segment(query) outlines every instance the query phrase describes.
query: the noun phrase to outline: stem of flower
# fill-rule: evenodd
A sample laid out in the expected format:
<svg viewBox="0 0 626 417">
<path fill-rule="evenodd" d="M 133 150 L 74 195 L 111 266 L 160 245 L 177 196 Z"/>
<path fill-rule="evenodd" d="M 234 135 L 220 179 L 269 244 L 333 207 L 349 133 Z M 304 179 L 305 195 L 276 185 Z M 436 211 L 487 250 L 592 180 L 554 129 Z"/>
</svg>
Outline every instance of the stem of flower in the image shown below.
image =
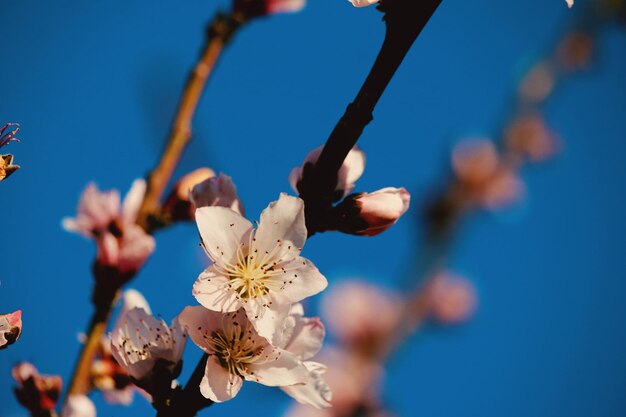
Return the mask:
<svg viewBox="0 0 626 417">
<path fill-rule="evenodd" d="M 241 18 L 235 15 L 218 14 L 209 27 L 207 33 L 207 39 L 201 56 L 189 76 L 183 92 L 168 140 L 157 165 L 149 174 L 147 180 L 147 191 L 141 206 L 137 220 L 138 224 L 148 231 L 152 230 L 151 217 L 158 214 L 161 199 L 186 146 L 192 137 L 192 122 L 200 99 L 210 76 L 225 46 L 243 22 Z"/>
<path fill-rule="evenodd" d="M 202 356 L 183 390 L 178 392 L 172 400 L 169 406 L 160 408 L 157 413 L 157 417 L 191 417 L 196 416 L 197 412 L 212 405 L 214 403 L 202 395 L 200 391 L 200 384 L 205 373 L 206 364 L 209 356 L 206 353 Z"/>
<path fill-rule="evenodd" d="M 385 39 L 377 58 L 367 78 L 355 99 L 347 108 L 345 113 L 332 131 L 314 168 L 313 176 L 303 179 L 304 185 L 301 196 L 306 202 L 306 219 L 309 236 L 324 229 L 323 222 L 325 209 L 332 204 L 332 196 L 337 180 L 338 171 L 350 150 L 357 142 L 365 127 L 373 118 L 374 108 L 413 44 L 441 2 L 441 0 L 427 0 L 423 1 L 407 0 L 382 0 L 378 9 L 385 13 L 384 19 L 387 28 Z"/>
</svg>

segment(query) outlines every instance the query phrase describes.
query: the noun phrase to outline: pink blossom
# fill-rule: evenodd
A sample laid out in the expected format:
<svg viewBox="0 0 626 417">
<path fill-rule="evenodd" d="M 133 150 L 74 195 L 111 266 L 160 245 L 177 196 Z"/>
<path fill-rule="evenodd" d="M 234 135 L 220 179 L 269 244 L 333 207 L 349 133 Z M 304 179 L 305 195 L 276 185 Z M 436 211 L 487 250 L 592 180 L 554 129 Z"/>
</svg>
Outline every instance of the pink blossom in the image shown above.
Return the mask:
<svg viewBox="0 0 626 417">
<path fill-rule="evenodd" d="M 538 113 L 517 118 L 511 124 L 505 133 L 506 148 L 516 156 L 533 161 L 542 161 L 547 159 L 556 153 L 559 147 L 559 143 L 555 136 L 546 125 L 544 120 Z"/>
<path fill-rule="evenodd" d="M 196 210 L 196 220 L 206 254 L 214 262 L 199 277 L 193 287 L 193 294 L 201 305 L 213 311 L 226 312 L 235 312 L 242 307 L 258 333 L 272 341 L 282 330 L 279 326 L 287 316 L 292 304 L 322 291 L 327 285 L 326 279 L 310 261 L 300 256 L 307 234 L 304 218 L 304 204 L 301 199 L 282 194 L 279 200 L 270 204 L 262 213 L 257 230 L 249 221 L 233 210 L 222 207 L 202 207 Z"/>
<path fill-rule="evenodd" d="M 248 19 L 250 18 L 267 15 L 278 13 L 293 12 L 297 12 L 303 9 L 306 3 L 306 0 L 234 0 L 234 9 L 235 13 L 243 16 Z"/>
<path fill-rule="evenodd" d="M 155 247 L 155 240 L 135 223 L 142 200 L 145 193 L 146 185 L 144 180 L 136 180 L 122 203 L 119 194 L 116 190 L 101 192 L 93 183 L 88 186 L 81 197 L 76 218 L 65 218 L 62 225 L 66 230 L 77 233 L 89 238 L 95 239 L 97 247 L 97 265 L 112 268 L 123 274 L 136 272 L 153 252 Z"/>
<path fill-rule="evenodd" d="M 476 308 L 477 300 L 476 290 L 470 281 L 463 277 L 452 274 L 448 272 L 440 272 L 433 280 L 427 291 L 431 316 L 438 322 L 444 324 L 456 324 L 466 321 L 474 312 Z"/>
<path fill-rule="evenodd" d="M 243 309 L 228 313 L 220 313 L 198 306 L 185 308 L 178 318 L 195 344 L 209 355 L 206 366 L 205 373 L 200 385 L 200 390 L 203 396 L 215 402 L 221 402 L 229 400 L 236 396 L 245 380 L 252 381 L 269 386 L 287 386 L 306 383 L 309 378 L 309 371 L 299 359 L 296 354 L 272 345 L 256 331 Z"/>
<path fill-rule="evenodd" d="M 204 167 L 195 170 L 185 175 L 177 181 L 163 205 L 163 213 L 173 221 L 179 221 L 192 220 L 194 217 L 195 208 L 191 200 L 191 190 L 198 184 L 208 179 L 215 177 L 215 173 L 211 168 Z"/>
<path fill-rule="evenodd" d="M 9 314 L 0 315 L 0 349 L 4 349 L 18 340 L 21 334 L 22 328 L 22 313 L 21 309 Z"/>
<path fill-rule="evenodd" d="M 367 283 L 355 280 L 341 282 L 333 286 L 323 299 L 322 304 L 323 316 L 333 334 L 346 345 L 366 353 L 373 353 L 379 350 L 381 346 L 398 326 L 403 309 L 401 296 Z"/>
<path fill-rule="evenodd" d="M 35 367 L 31 364 L 27 362 L 22 362 L 13 367 L 12 371 L 12 375 L 18 386 L 14 390 L 18 401 L 34 415 L 38 415 L 44 412 L 49 412 L 54 409 L 59 398 L 62 388 L 62 380 L 60 376 L 55 375 L 51 376 L 45 375 L 40 375 Z"/>
<path fill-rule="evenodd" d="M 191 199 L 195 208 L 206 207 L 227 207 L 240 214 L 243 215 L 243 207 L 237 193 L 236 188 L 230 176 L 220 173 L 218 177 L 209 178 L 204 181 L 197 184 L 193 187 L 190 193 Z"/>
<path fill-rule="evenodd" d="M 364 7 L 369 6 L 375 4 L 379 2 L 379 0 L 349 0 L 352 5 L 356 7 Z"/>
</svg>

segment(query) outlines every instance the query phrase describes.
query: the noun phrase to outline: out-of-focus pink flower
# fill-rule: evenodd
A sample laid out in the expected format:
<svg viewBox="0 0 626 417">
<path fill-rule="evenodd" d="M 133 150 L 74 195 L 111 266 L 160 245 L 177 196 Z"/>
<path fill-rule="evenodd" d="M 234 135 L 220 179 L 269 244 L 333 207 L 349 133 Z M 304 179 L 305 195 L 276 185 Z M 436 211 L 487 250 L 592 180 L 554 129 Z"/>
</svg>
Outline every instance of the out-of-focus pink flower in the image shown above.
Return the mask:
<svg viewBox="0 0 626 417">
<path fill-rule="evenodd" d="M 515 171 L 501 160 L 493 143 L 485 139 L 473 139 L 461 142 L 454 149 L 452 155 L 452 165 L 460 186 L 458 197 L 462 199 L 464 204 L 475 205 L 492 210 L 501 209 L 518 201 L 523 197 L 525 189 L 523 183 Z"/>
<path fill-rule="evenodd" d="M 297 12 L 303 9 L 306 3 L 306 0 L 234 0 L 233 8 L 234 7 L 235 14 L 243 16 L 248 19 L 277 13 Z"/>
<path fill-rule="evenodd" d="M 364 171 L 365 167 L 365 153 L 355 145 L 348 154 L 338 172 L 337 184 L 335 190 L 339 198 L 345 197 L 354 189 L 356 181 L 360 178 Z M 323 149 L 322 145 L 308 154 L 303 162 L 302 166 L 294 168 L 289 175 L 289 182 L 296 193 L 300 193 L 299 186 L 300 182 L 307 173 L 315 164 L 319 158 Z"/>
<path fill-rule="evenodd" d="M 60 416 L 63 417 L 96 417 L 96 410 L 95 406 L 91 400 L 85 395 L 75 394 L 69 396 Z"/>
<path fill-rule="evenodd" d="M 410 194 L 406 189 L 389 187 L 370 193 L 364 193 L 354 194 L 350 196 L 343 201 L 338 208 L 343 213 L 338 229 L 345 233 L 368 236 L 375 236 L 385 231 L 398 221 L 401 216 L 408 210 L 410 203 Z M 351 205 L 355 210 L 351 208 L 345 209 L 346 205 Z M 356 213 L 356 218 L 352 215 L 352 213 Z"/>
<path fill-rule="evenodd" d="M 469 319 L 475 311 L 477 303 L 477 296 L 475 288 L 471 282 L 465 278 L 448 272 L 439 272 L 433 279 L 431 284 L 427 289 L 427 297 L 431 317 L 436 321 L 442 324 L 455 324 L 463 322 Z"/>
<path fill-rule="evenodd" d="M 364 7 L 369 6 L 375 4 L 379 2 L 379 0 L 348 0 L 353 6 L 358 7 Z"/>
<path fill-rule="evenodd" d="M 298 198 L 281 194 L 279 200 L 270 204 L 262 213 L 256 231 L 252 223 L 234 211 L 223 207 L 202 207 L 196 210 L 196 220 L 206 254 L 214 263 L 199 275 L 193 289 L 193 294 L 201 305 L 211 310 L 221 312 L 234 312 L 243 307 L 258 334 L 273 342 L 282 331 L 281 324 L 288 314 L 292 304 L 322 291 L 327 285 L 327 280 L 310 261 L 300 256 L 307 234 L 304 218 L 304 202 Z"/>
<path fill-rule="evenodd" d="M 220 173 L 219 176 L 207 179 L 194 186 L 190 193 L 191 199 L 195 208 L 206 207 L 227 207 L 242 215 L 244 214 L 242 204 L 238 196 L 235 186 L 230 176 Z"/>
<path fill-rule="evenodd" d="M 187 336 L 177 319 L 173 320 L 172 325 L 168 326 L 163 320 L 159 320 L 152 316 L 144 299 L 136 297 L 136 292 L 131 294 L 136 299 L 132 302 L 126 304 L 111 334 L 111 352 L 113 356 L 121 366 L 136 383 L 150 393 L 153 388 L 171 385 L 172 380 L 178 376 L 181 370 L 181 359 Z M 154 381 L 155 375 L 164 375 L 168 381 Z M 138 299 L 139 303 L 134 307 L 130 308 Z M 158 366 L 159 372 L 154 371 Z"/>
<path fill-rule="evenodd" d="M 554 155 L 558 150 L 559 146 L 558 140 L 546 125 L 545 120 L 539 115 L 533 114 L 518 118 L 511 123 L 505 135 L 507 149 L 516 156 L 533 161 L 542 161 L 547 159 Z"/>
<path fill-rule="evenodd" d="M 146 185 L 144 180 L 136 180 L 122 203 L 119 194 L 116 190 L 101 192 L 94 184 L 90 184 L 81 197 L 76 218 L 64 218 L 63 227 L 67 230 L 95 240 L 98 247 L 96 265 L 114 269 L 123 274 L 134 274 L 143 264 L 155 249 L 155 240 L 135 223 L 142 200 L 145 193 Z"/>
<path fill-rule="evenodd" d="M 252 381 L 269 386 L 287 386 L 306 383 L 310 379 L 309 371 L 294 353 L 271 345 L 267 340 L 258 334 L 243 309 L 230 313 L 220 313 L 198 306 L 196 307 L 186 307 L 179 316 L 180 321 L 195 344 L 209 355 L 205 371 L 205 375 L 200 384 L 200 390 L 203 396 L 215 402 L 223 402 L 231 399 L 239 392 L 244 380 Z"/>
<path fill-rule="evenodd" d="M 324 326 L 318 318 L 305 318 L 302 305 L 298 303 L 293 305 L 285 324 L 285 333 L 282 341 L 278 346 L 296 355 L 298 359 L 302 361 L 309 373 L 308 381 L 304 384 L 280 387 L 282 390 L 302 404 L 307 404 L 319 408 L 329 407 L 332 396 L 330 389 L 324 378 L 327 369 L 324 364 L 308 360 L 315 356 L 321 349 L 325 333 Z"/>
<path fill-rule="evenodd" d="M 383 374 L 383 370 L 381 366 L 351 351 L 335 348 L 325 348 L 318 358 L 322 362 L 327 365 L 328 369 L 325 378 L 332 392 L 331 407 L 324 409 L 316 409 L 306 405 L 296 404 L 286 413 L 286 417 L 333 417 L 354 415 L 356 410 L 375 410 L 380 408 L 380 384 Z"/>
<path fill-rule="evenodd" d="M 365 353 L 375 353 L 398 326 L 403 309 L 403 304 L 400 296 L 370 284 L 356 280 L 341 282 L 332 287 L 324 297 L 322 303 L 322 311 L 324 319 L 332 333 L 347 346 Z"/>
<path fill-rule="evenodd" d="M 20 309 L 16 311 L 8 314 L 0 315 L 0 349 L 4 349 L 18 340 L 21 334 L 22 328 L 22 313 Z"/>
<path fill-rule="evenodd" d="M 16 397 L 20 404 L 30 411 L 32 415 L 40 415 L 45 412 L 48 412 L 54 409 L 59 398 L 62 388 L 62 380 L 60 376 L 55 375 L 51 376 L 45 375 L 40 375 L 35 367 L 31 364 L 27 362 L 22 362 L 13 367 L 12 371 L 12 375 L 18 386 L 14 390 Z"/>
<path fill-rule="evenodd" d="M 574 0 L 566 0 L 566 2 L 569 8 L 571 8 L 574 4 Z"/>
<path fill-rule="evenodd" d="M 521 82 L 518 91 L 521 99 L 528 102 L 535 103 L 545 100 L 553 91 L 555 83 L 554 67 L 549 62 L 539 62 L 529 71 Z"/>
<path fill-rule="evenodd" d="M 19 142 L 19 139 L 15 136 L 18 132 L 21 126 L 17 123 L 8 123 L 0 128 L 0 148 L 9 144 L 9 143 L 14 141 Z M 16 128 L 5 133 L 7 129 L 12 127 Z"/>
</svg>

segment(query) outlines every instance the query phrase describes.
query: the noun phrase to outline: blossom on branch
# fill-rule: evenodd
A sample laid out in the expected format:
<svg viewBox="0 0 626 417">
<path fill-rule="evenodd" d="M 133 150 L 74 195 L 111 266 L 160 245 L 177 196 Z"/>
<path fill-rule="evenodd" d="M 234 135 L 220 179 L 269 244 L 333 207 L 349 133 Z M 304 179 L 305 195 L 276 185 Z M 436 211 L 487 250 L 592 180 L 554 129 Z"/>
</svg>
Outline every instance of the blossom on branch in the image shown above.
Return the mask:
<svg viewBox="0 0 626 417">
<path fill-rule="evenodd" d="M 12 375 L 18 386 L 14 388 L 14 392 L 19 403 L 31 412 L 32 415 L 44 415 L 54 410 L 60 395 L 62 388 L 62 380 L 60 376 L 56 375 L 40 375 L 35 367 L 31 364 L 27 362 L 22 362 L 13 367 L 12 371 Z"/>
<path fill-rule="evenodd" d="M 364 171 L 366 162 L 365 153 L 355 145 L 349 152 L 339 170 L 335 190 L 336 195 L 335 201 L 340 199 L 346 196 L 354 189 L 356 181 L 361 177 Z M 322 153 L 324 146 L 320 146 L 308 154 L 300 167 L 293 168 L 289 176 L 289 181 L 293 189 L 297 193 L 301 193 L 300 184 L 304 176 L 308 176 Z"/>
<path fill-rule="evenodd" d="M 477 303 L 477 297 L 476 290 L 472 283 L 466 278 L 445 271 L 437 273 L 426 290 L 430 315 L 435 321 L 441 324 L 459 324 L 469 319 L 475 311 Z"/>
<path fill-rule="evenodd" d="M 379 0 L 348 0 L 353 6 L 358 7 L 364 7 L 369 6 L 375 4 L 379 2 Z"/>
<path fill-rule="evenodd" d="M 178 318 L 195 344 L 209 355 L 204 376 L 200 384 L 200 390 L 203 396 L 215 402 L 222 402 L 232 399 L 239 392 L 244 380 L 257 382 L 264 385 L 281 387 L 306 383 L 309 379 L 309 370 L 298 358 L 296 354 L 272 345 L 256 331 L 243 309 L 227 313 L 215 312 L 199 306 L 185 308 Z"/>
<path fill-rule="evenodd" d="M 20 309 L 12 313 L 0 315 L 0 350 L 6 348 L 17 341 L 21 335 L 22 327 L 22 319 L 21 317 L 22 313 Z"/>
<path fill-rule="evenodd" d="M 215 173 L 211 168 L 204 167 L 195 170 L 181 177 L 174 185 L 170 193 L 166 199 L 162 209 L 163 214 L 171 221 L 183 221 L 192 220 L 194 217 L 195 208 L 191 200 L 190 193 L 194 186 L 210 178 L 215 177 Z"/>
<path fill-rule="evenodd" d="M 322 291 L 327 285 L 327 280 L 309 260 L 299 256 L 307 236 L 304 218 L 304 205 L 301 199 L 281 194 L 279 200 L 270 204 L 262 213 L 257 229 L 246 219 L 233 210 L 222 207 L 203 207 L 196 210 L 196 220 L 206 254 L 214 262 L 199 277 L 193 287 L 193 294 L 201 305 L 213 311 L 231 313 L 243 308 L 256 331 L 274 343 L 280 334 L 282 322 L 287 316 L 292 304 Z"/>
<path fill-rule="evenodd" d="M 242 204 L 238 196 L 235 186 L 230 176 L 220 173 L 219 176 L 206 179 L 206 180 L 195 185 L 190 192 L 190 197 L 195 208 L 206 207 L 226 207 L 231 209 L 242 215 L 244 214 Z"/>
<path fill-rule="evenodd" d="M 67 401 L 62 410 L 61 417 L 96 417 L 96 409 L 94 403 L 85 395 L 77 394 L 73 394 L 68 397 Z"/>
<path fill-rule="evenodd" d="M 75 218 L 64 218 L 63 227 L 67 230 L 95 240 L 97 248 L 96 268 L 104 269 L 109 272 L 114 271 L 120 274 L 133 276 L 155 249 L 155 239 L 146 233 L 142 228 L 135 223 L 142 200 L 145 193 L 146 185 L 144 180 L 136 180 L 122 203 L 118 192 L 114 190 L 103 192 L 99 190 L 95 184 L 90 184 L 83 193 L 79 202 L 78 213 Z"/>
<path fill-rule="evenodd" d="M 158 390 L 171 385 L 171 381 L 179 375 L 182 367 L 181 359 L 187 337 L 177 319 L 173 320 L 172 325 L 168 326 L 162 319 L 157 319 L 150 314 L 149 307 L 145 306 L 134 307 L 122 312 L 111 335 L 111 352 L 113 356 L 138 386 L 153 394 L 154 390 Z"/>
</svg>

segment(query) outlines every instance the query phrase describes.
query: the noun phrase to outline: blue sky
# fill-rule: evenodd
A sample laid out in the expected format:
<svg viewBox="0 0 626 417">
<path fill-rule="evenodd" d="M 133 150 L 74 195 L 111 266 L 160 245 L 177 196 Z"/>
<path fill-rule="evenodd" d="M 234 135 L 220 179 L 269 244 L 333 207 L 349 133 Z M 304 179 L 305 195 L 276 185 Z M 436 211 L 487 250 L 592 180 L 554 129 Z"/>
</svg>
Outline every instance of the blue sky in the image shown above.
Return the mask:
<svg viewBox="0 0 626 417">
<path fill-rule="evenodd" d="M 626 138 L 626 30 L 613 25 L 601 33 L 597 65 L 572 79 L 545 108 L 546 119 L 564 141 L 564 151 L 550 163 L 532 167 L 523 173 L 529 192 L 525 204 L 502 215 L 481 215 L 465 224 L 449 258 L 451 268 L 472 278 L 480 291 L 480 307 L 473 321 L 460 328 L 432 332 L 412 341 L 391 364 L 384 394 L 390 408 L 403 416 L 623 416 L 626 412 L 623 394 L 626 388 L 626 328 L 620 321 L 626 312 L 624 187 Z M 106 2 L 2 0 L 0 34 L 4 64 L 0 66 L 0 121 L 20 121 L 22 143 L 9 145 L 22 169 L 0 186 L 4 238 L 0 240 L 0 311 L 24 310 L 24 335 L 17 345 L 0 353 L 0 411 L 4 417 L 25 416 L 11 395 L 10 367 L 18 360 L 32 360 L 42 372 L 68 375 L 79 347 L 77 336 L 88 322 L 90 281 L 89 267 L 95 250 L 89 242 L 61 230 L 60 219 L 74 213 L 79 194 L 89 181 L 126 192 L 132 180 L 147 173 L 159 154 L 187 72 L 200 49 L 205 22 L 227 1 Z M 449 2 L 443 2 L 386 92 L 360 142 L 369 159 L 357 189 L 368 192 L 387 186 L 404 186 L 413 193 L 413 210 L 387 233 L 371 239 L 324 233 L 309 241 L 303 252 L 334 282 L 355 276 L 390 287 L 396 287 L 417 251 L 418 209 L 428 191 L 446 172 L 446 159 L 453 144 L 466 135 L 496 135 L 521 71 L 552 42 L 577 13 L 558 0 Z M 309 151 L 323 142 L 360 86 L 376 54 L 384 32 L 380 14 L 372 8 L 355 10 L 345 1 L 313 0 L 301 14 L 277 16 L 253 23 L 241 31 L 225 53 L 199 107 L 194 138 L 180 165 L 179 174 L 206 164 L 233 177 L 251 218 L 289 188 L 287 176 Z M 159 233 L 156 254 L 132 285 L 146 295 L 154 310 L 168 319 L 195 302 L 190 287 L 205 264 L 193 224 Z M 289 401 L 280 391 L 247 384 L 235 401 L 210 408 L 205 415 L 243 415 L 253 404 L 267 416 L 279 416 Z M 151 415 L 151 407 L 139 398 L 132 408 L 106 407 L 96 395 L 101 416 Z M 189 372 L 200 352 L 189 346 L 184 375 Z"/>
</svg>

